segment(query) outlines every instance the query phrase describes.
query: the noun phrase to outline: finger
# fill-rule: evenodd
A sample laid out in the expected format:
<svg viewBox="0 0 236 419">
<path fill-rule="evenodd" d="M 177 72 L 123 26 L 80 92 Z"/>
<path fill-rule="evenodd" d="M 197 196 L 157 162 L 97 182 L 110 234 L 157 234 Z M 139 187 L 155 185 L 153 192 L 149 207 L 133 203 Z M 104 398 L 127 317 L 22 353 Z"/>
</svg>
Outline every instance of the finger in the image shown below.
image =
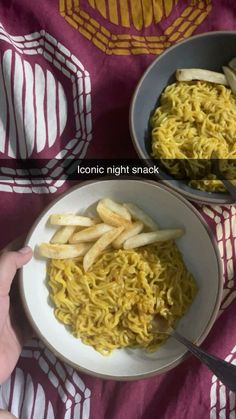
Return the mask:
<svg viewBox="0 0 236 419">
<path fill-rule="evenodd" d="M 0 410 L 0 419 L 17 419 L 16 416 L 15 416 L 11 413 L 5 410 Z"/>
<path fill-rule="evenodd" d="M 11 285 L 13 279 L 16 273 L 17 269 L 21 268 L 24 265 L 31 259 L 32 255 L 32 249 L 28 246 L 16 251 L 12 251 L 3 253 L 0 257 L 0 296 L 4 296 L 8 295 Z"/>
<path fill-rule="evenodd" d="M 17 251 L 24 245 L 26 236 L 25 235 L 21 235 L 12 241 L 7 244 L 2 250 L 1 248 L 0 255 L 3 253 L 4 253 L 8 251 Z"/>
</svg>

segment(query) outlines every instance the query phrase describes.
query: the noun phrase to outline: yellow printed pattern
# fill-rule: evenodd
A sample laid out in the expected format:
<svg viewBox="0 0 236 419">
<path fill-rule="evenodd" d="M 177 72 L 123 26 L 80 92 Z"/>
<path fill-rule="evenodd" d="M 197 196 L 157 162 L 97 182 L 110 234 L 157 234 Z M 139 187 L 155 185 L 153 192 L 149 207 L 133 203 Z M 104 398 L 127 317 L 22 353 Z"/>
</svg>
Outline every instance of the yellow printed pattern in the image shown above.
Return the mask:
<svg viewBox="0 0 236 419">
<path fill-rule="evenodd" d="M 165 49 L 174 43 L 190 36 L 208 15 L 212 8 L 212 0 L 193 1 L 188 3 L 179 16 L 173 20 L 165 30 L 162 35 L 147 35 L 145 29 L 145 36 L 140 31 L 156 24 L 160 22 L 164 22 L 167 17 L 171 18 L 171 13 L 178 0 L 87 0 L 90 7 L 91 15 L 80 6 L 80 0 L 59 0 L 59 7 L 60 13 L 66 20 L 73 27 L 86 38 L 92 42 L 95 46 L 108 55 L 160 54 Z M 102 21 L 106 20 L 114 25 L 114 29 L 112 32 L 103 25 L 99 23 L 97 16 L 101 16 Z M 135 28 L 136 33 L 140 32 L 140 36 L 130 33 L 131 27 Z M 96 18 L 92 16 L 96 10 Z M 120 33 L 115 33 L 117 28 Z"/>
<path fill-rule="evenodd" d="M 158 23 L 162 18 L 164 16 L 168 17 L 170 14 L 174 5 L 174 3 L 178 3 L 179 0 L 165 0 L 162 8 L 162 2 L 155 0 L 135 0 L 137 1 L 129 0 L 109 0 L 106 2 L 103 0 L 98 1 L 94 0 L 88 0 L 91 7 L 98 10 L 98 11 L 104 18 L 108 19 L 111 23 L 128 28 L 132 25 L 134 26 L 136 30 L 140 30 L 144 28 L 149 27 L 153 22 Z"/>
</svg>

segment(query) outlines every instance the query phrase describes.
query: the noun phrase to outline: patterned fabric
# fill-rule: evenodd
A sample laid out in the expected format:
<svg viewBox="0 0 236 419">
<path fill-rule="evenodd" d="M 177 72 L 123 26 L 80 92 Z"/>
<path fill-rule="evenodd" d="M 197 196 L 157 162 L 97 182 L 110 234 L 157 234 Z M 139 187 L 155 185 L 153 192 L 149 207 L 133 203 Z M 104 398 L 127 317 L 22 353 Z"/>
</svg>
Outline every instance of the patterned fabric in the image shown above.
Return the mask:
<svg viewBox="0 0 236 419">
<path fill-rule="evenodd" d="M 17 236 L 27 232 L 37 216 L 47 204 L 72 184 L 64 178 L 57 180 L 63 170 L 59 158 L 70 157 L 71 161 L 80 158 L 120 158 L 136 156 L 129 136 L 128 111 L 132 93 L 142 73 L 158 54 L 174 43 L 193 34 L 214 30 L 236 30 L 236 9 L 234 0 L 185 1 L 181 0 L 43 0 L 36 2 L 29 0 L 1 0 L 0 8 L 0 156 L 5 162 L 0 168 L 1 226 L 1 247 Z M 124 382 L 106 381 L 85 375 L 62 363 L 39 340 L 34 339 L 25 346 L 20 359 L 12 375 L 0 388 L 0 408 L 8 409 L 20 419 L 128 419 L 163 419 L 236 418 L 236 396 L 227 390 L 206 367 L 192 357 L 167 374 L 135 382 Z M 214 233 L 221 253 L 225 279 L 224 293 L 219 317 L 202 347 L 230 362 L 236 363 L 236 336 L 234 321 L 235 302 L 236 210 L 235 206 L 196 206 Z M 26 158 L 46 159 L 43 178 L 37 181 L 27 180 L 22 171 L 11 169 L 10 160 Z"/>
<path fill-rule="evenodd" d="M 134 54 L 159 54 L 173 43 L 190 36 L 207 16 L 212 8 L 212 1 L 207 2 L 201 1 L 189 2 L 178 0 L 171 0 L 163 1 L 149 0 L 143 1 L 139 0 L 102 1 L 89 0 L 89 8 L 87 2 L 75 0 L 60 0 L 60 12 L 67 22 L 98 48 L 107 54 L 127 55 Z M 136 30 L 134 33 L 129 30 L 132 28 Z M 99 15 L 103 17 L 103 20 L 99 19 Z"/>
</svg>

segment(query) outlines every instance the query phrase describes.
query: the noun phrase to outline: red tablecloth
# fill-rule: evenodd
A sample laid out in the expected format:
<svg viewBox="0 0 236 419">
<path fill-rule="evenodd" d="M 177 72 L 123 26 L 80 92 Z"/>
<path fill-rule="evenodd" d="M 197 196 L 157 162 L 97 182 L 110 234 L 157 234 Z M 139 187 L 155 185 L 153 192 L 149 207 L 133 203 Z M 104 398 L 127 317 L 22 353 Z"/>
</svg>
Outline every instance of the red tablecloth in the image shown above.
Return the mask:
<svg viewBox="0 0 236 419">
<path fill-rule="evenodd" d="M 1 0 L 0 12 L 0 157 L 5 159 L 0 169 L 0 198 L 1 202 L 0 241 L 1 246 L 28 230 L 37 216 L 47 204 L 72 184 L 64 179 L 60 180 L 60 164 L 53 165 L 53 157 L 90 158 L 136 157 L 130 138 L 128 123 L 128 111 L 132 93 L 140 77 L 149 64 L 167 47 L 182 39 L 201 32 L 216 30 L 236 30 L 236 5 L 235 1 L 129 0 Z M 82 374 L 63 364 L 35 338 L 24 349 L 15 371 L 0 389 L 0 408 L 7 408 L 21 419 L 60 419 L 64 418 L 87 419 L 163 419 L 236 418 L 235 395 L 226 389 L 207 368 L 191 357 L 172 371 L 160 376 L 134 382 L 107 381 Z M 198 209 L 210 225 L 219 244 L 225 275 L 225 287 L 220 316 L 202 347 L 231 362 L 236 362 L 236 330 L 234 316 L 236 306 L 234 274 L 235 268 L 236 236 L 235 207 L 204 206 Z M 9 167 L 11 159 L 26 158 L 45 158 L 45 173 L 49 173 L 56 180 L 36 182 L 29 181 Z"/>
</svg>

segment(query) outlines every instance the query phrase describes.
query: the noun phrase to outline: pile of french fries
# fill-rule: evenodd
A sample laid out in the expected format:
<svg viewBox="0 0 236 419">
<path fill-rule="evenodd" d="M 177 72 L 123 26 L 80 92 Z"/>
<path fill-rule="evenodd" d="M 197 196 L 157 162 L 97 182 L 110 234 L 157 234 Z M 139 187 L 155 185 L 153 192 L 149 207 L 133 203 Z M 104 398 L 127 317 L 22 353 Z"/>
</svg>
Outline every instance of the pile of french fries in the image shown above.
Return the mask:
<svg viewBox="0 0 236 419">
<path fill-rule="evenodd" d="M 50 224 L 60 226 L 51 239 L 49 243 L 42 243 L 39 247 L 40 254 L 44 257 L 54 259 L 65 259 L 79 257 L 83 257 L 83 266 L 85 273 L 89 270 L 104 250 L 110 246 L 114 249 L 132 249 L 150 244 L 159 241 L 173 240 L 183 235 L 183 229 L 160 230 L 158 224 L 153 220 L 141 209 L 134 204 L 130 203 L 118 203 L 109 198 L 104 198 L 98 202 L 96 209 L 97 216 L 93 218 L 85 216 L 68 213 L 60 214 L 52 214 L 50 217 Z"/>
<path fill-rule="evenodd" d="M 222 67 L 224 73 L 221 73 L 209 70 L 197 68 L 184 68 L 176 70 L 176 79 L 179 81 L 187 81 L 198 80 L 205 81 L 213 83 L 225 85 L 230 87 L 234 95 L 236 95 L 236 56 L 230 60 L 227 66 Z"/>
</svg>

